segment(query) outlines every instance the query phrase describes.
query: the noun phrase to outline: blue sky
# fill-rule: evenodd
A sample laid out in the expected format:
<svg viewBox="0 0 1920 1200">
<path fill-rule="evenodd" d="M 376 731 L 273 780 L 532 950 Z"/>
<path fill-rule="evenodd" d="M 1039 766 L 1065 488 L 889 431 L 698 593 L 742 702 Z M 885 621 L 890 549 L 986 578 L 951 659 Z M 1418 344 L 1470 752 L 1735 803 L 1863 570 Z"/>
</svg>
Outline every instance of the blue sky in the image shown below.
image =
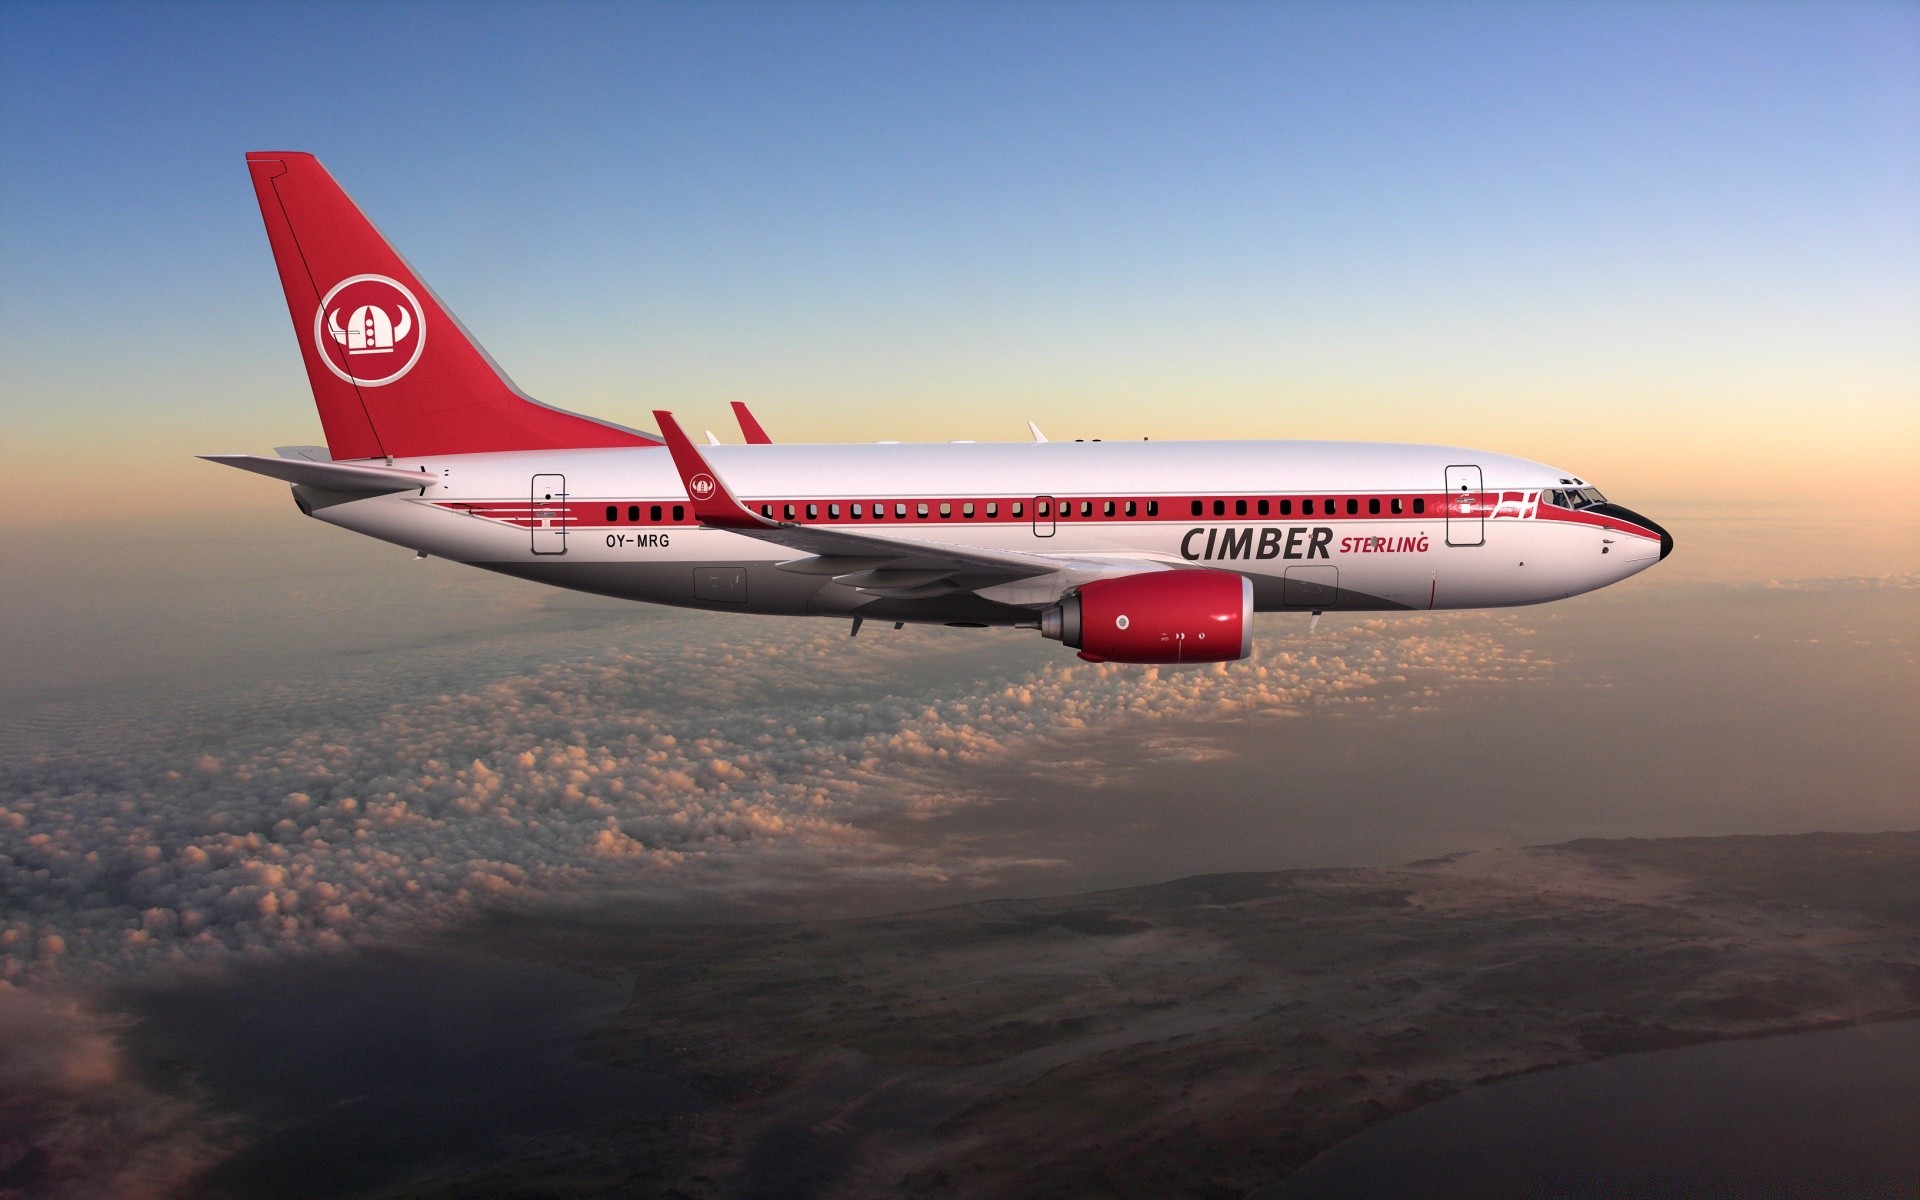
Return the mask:
<svg viewBox="0 0 1920 1200">
<path fill-rule="evenodd" d="M 314 440 L 316 427 L 240 155 L 264 147 L 315 151 L 527 390 L 551 402 L 641 424 L 657 404 L 719 429 L 727 399 L 751 400 L 778 437 L 1016 437 L 1029 415 L 1067 436 L 1319 436 L 1462 442 L 1542 458 L 1641 489 L 1683 492 L 1782 470 L 1839 479 L 1868 463 L 1912 476 L 1920 412 L 1920 5 L 1375 5 L 9 5 L 0 18 L 0 364 L 10 488 L 77 451 L 156 481 L 182 508 L 257 491 L 210 479 L 186 454 Z"/>
</svg>

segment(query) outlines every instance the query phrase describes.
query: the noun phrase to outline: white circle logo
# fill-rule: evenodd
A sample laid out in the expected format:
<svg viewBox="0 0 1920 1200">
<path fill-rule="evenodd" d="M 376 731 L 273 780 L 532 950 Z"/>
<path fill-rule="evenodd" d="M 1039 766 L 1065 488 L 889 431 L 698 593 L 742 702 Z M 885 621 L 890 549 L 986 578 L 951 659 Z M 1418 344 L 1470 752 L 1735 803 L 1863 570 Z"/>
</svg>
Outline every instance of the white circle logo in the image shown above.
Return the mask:
<svg viewBox="0 0 1920 1200">
<path fill-rule="evenodd" d="M 1128 616 L 1121 614 L 1116 619 L 1116 627 L 1123 632 L 1129 628 L 1130 621 Z"/>
<path fill-rule="evenodd" d="M 400 282 L 378 274 L 361 274 L 342 280 L 326 293 L 315 314 L 314 341 L 320 357 L 332 373 L 349 383 L 373 388 L 392 383 L 407 374 L 418 361 L 424 348 L 425 324 L 422 311 L 416 296 Z"/>
<path fill-rule="evenodd" d="M 712 476 L 702 473 L 692 477 L 689 483 L 689 490 L 694 499 L 704 500 L 713 496 L 717 489 L 717 485 Z"/>
</svg>

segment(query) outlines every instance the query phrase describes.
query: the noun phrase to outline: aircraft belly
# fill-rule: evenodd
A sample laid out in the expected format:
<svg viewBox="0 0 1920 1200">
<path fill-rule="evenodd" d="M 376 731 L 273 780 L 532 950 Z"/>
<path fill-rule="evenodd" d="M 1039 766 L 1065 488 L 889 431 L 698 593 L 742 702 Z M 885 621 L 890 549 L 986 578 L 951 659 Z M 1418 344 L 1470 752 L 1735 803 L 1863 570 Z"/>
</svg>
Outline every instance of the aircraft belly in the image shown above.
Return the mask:
<svg viewBox="0 0 1920 1200">
<path fill-rule="evenodd" d="M 634 563 L 549 560 L 545 561 L 477 562 L 470 565 L 552 586 L 640 602 L 713 611 L 768 615 L 858 617 L 868 620 L 989 625 L 1011 625 L 1034 621 L 1032 611 L 993 603 L 971 593 L 910 600 L 870 597 L 825 578 L 785 571 L 770 563 L 743 563 L 733 560 Z"/>
</svg>

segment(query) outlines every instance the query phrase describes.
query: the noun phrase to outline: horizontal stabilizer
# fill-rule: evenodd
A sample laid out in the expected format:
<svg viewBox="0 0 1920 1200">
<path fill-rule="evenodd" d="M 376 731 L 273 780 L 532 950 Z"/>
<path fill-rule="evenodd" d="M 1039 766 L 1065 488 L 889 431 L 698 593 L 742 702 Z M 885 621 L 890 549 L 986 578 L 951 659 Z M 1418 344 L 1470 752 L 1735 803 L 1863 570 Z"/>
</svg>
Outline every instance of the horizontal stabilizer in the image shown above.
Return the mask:
<svg viewBox="0 0 1920 1200">
<path fill-rule="evenodd" d="M 422 471 L 407 471 L 396 468 L 310 460 L 302 458 L 269 457 L 252 455 L 201 455 L 203 459 L 298 484 L 334 491 L 372 495 L 422 489 L 438 481 L 437 477 Z"/>
</svg>

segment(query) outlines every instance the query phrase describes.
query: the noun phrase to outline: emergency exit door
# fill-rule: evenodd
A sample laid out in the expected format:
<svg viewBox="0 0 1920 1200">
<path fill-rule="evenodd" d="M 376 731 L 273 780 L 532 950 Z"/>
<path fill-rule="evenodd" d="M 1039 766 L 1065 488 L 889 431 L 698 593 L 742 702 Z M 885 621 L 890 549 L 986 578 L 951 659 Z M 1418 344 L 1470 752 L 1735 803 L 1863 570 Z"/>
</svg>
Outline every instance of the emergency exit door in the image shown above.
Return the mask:
<svg viewBox="0 0 1920 1200">
<path fill-rule="evenodd" d="M 1053 537 L 1056 531 L 1054 512 L 1054 498 L 1050 496 L 1035 496 L 1033 502 L 1032 525 L 1033 534 L 1037 537 Z"/>
<path fill-rule="evenodd" d="M 1446 511 L 1446 541 L 1449 546 L 1478 546 L 1484 544 L 1484 517 L 1485 509 L 1481 468 L 1476 465 L 1450 465 L 1445 469 Z"/>
<path fill-rule="evenodd" d="M 557 555 L 566 553 L 568 514 L 565 476 L 561 474 L 535 474 L 531 482 L 531 551 L 537 555 Z"/>
</svg>

